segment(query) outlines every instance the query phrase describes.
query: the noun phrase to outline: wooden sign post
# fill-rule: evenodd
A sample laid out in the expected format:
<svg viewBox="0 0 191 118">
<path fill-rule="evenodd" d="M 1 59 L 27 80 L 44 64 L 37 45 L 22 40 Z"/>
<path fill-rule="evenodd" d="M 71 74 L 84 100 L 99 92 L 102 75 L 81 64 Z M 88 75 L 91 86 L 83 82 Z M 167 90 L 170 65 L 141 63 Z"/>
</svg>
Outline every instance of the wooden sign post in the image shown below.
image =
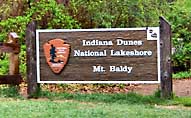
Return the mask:
<svg viewBox="0 0 191 118">
<path fill-rule="evenodd" d="M 168 69 L 170 65 L 170 31 L 170 27 L 164 19 L 160 17 L 160 27 L 131 28 L 99 29 L 74 29 L 70 30 L 68 29 L 36 30 L 35 22 L 28 24 L 27 35 L 27 54 L 28 90 L 29 95 L 33 94 L 38 90 L 39 84 L 36 83 L 161 83 L 162 97 L 170 96 L 172 89 L 170 89 L 169 85 L 173 85 L 166 79 L 170 80 L 171 73 Z M 35 38 L 35 29 L 36 31 L 36 41 Z"/>
<path fill-rule="evenodd" d="M 160 17 L 160 45 L 161 55 L 160 53 L 161 57 L 161 97 L 166 98 L 172 98 L 173 94 L 172 89 L 172 78 L 171 61 L 171 28 L 169 23 L 162 17 Z"/>
<path fill-rule="evenodd" d="M 37 84 L 37 76 L 36 72 L 37 74 L 36 68 L 37 70 L 36 65 L 36 39 L 35 41 L 36 35 L 36 22 L 32 21 L 32 22 L 28 24 L 26 32 L 26 37 L 27 53 L 27 84 L 28 82 L 27 92 L 29 96 L 28 95 L 29 99 L 31 97 L 35 97 L 38 92 L 40 88 L 40 86 L 41 85 Z"/>
<path fill-rule="evenodd" d="M 9 74 L 7 75 L 0 75 L 0 84 L 5 84 L 18 85 L 22 82 L 22 78 L 20 74 L 19 73 L 19 60 L 20 46 L 17 34 L 14 32 L 10 32 L 8 36 L 8 40 L 6 42 L 2 43 L 0 43 L 0 52 L 3 53 L 9 53 Z"/>
<path fill-rule="evenodd" d="M 10 52 L 10 57 L 9 55 L 10 59 L 9 57 L 10 61 L 9 68 L 9 73 L 10 75 L 19 74 L 19 58 L 20 46 L 17 34 L 13 32 L 9 34 L 9 37 L 7 41 L 7 44 L 11 44 L 13 48 L 13 51 Z"/>
</svg>

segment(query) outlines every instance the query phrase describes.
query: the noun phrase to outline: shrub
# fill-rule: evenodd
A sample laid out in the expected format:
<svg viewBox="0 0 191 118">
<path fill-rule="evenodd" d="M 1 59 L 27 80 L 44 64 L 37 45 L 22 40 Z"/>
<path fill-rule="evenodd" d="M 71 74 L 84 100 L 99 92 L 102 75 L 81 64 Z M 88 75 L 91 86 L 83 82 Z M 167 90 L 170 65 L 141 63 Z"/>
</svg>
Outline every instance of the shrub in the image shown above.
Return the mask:
<svg viewBox="0 0 191 118">
<path fill-rule="evenodd" d="M 20 67 L 23 74 L 25 73 L 26 67 L 25 68 L 26 63 L 25 60 L 26 56 L 25 51 L 26 53 L 25 39 L 25 33 L 27 24 L 33 20 L 37 21 L 38 27 L 39 28 L 43 28 L 47 29 L 56 28 L 65 29 L 80 28 L 78 24 L 67 12 L 64 6 L 56 3 L 55 0 L 41 0 L 38 2 L 32 2 L 30 6 L 32 7 L 30 8 L 28 8 L 23 15 L 24 16 L 11 17 L 5 20 L 2 20 L 0 23 L 0 41 L 3 42 L 7 39 L 7 36 L 9 32 L 16 32 L 20 37 L 21 50 L 20 56 L 21 60 L 21 64 Z M 7 66 L 1 66 L 0 69 L 1 70 L 0 73 L 3 74 L 7 73 Z M 7 59 L 0 62 L 4 65 L 8 65 Z"/>
<path fill-rule="evenodd" d="M 182 7 L 186 5 L 186 0 L 184 0 L 180 2 L 174 2 L 174 3 L 171 7 L 171 11 L 167 16 L 168 19 L 172 26 L 173 36 L 173 45 L 176 49 L 176 51 L 173 55 L 172 57 L 173 61 L 173 66 L 183 67 L 183 70 L 188 71 L 190 67 L 191 63 L 191 25 L 190 21 L 191 15 L 190 9 L 187 9 L 187 7 Z"/>
</svg>

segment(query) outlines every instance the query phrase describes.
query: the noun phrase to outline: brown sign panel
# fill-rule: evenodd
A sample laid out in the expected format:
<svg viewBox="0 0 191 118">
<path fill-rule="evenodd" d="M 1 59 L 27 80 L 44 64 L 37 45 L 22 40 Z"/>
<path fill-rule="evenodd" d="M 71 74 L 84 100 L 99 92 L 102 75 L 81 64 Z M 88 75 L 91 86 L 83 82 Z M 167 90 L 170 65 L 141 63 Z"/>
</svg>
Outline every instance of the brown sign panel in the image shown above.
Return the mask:
<svg viewBox="0 0 191 118">
<path fill-rule="evenodd" d="M 36 40 L 37 44 L 37 73 L 38 83 L 159 83 L 160 74 L 159 45 L 159 27 L 150 27 L 148 28 L 136 28 L 114 29 L 85 29 L 63 30 L 37 30 L 37 36 Z"/>
</svg>

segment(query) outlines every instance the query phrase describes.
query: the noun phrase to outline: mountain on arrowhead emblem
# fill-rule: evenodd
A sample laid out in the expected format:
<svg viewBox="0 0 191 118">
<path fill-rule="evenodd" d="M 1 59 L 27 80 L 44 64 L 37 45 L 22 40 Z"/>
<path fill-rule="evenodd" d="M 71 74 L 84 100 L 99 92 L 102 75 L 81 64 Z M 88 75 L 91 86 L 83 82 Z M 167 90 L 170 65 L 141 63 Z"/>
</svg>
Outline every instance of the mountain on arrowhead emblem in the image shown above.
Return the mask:
<svg viewBox="0 0 191 118">
<path fill-rule="evenodd" d="M 43 45 L 44 52 L 45 58 L 46 56 L 46 61 L 51 69 L 54 73 L 58 74 L 62 71 L 64 67 L 67 63 L 69 57 L 70 49 L 70 45 L 66 43 L 63 39 L 54 39 L 50 40 Z"/>
</svg>

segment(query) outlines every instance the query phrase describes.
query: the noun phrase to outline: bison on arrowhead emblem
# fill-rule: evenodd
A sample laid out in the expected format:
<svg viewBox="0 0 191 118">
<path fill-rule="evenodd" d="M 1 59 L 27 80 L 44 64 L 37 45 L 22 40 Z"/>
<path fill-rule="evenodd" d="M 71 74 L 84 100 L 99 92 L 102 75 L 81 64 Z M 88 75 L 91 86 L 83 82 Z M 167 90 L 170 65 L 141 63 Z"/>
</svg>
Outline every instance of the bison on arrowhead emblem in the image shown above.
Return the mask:
<svg viewBox="0 0 191 118">
<path fill-rule="evenodd" d="M 53 39 L 49 41 L 43 45 L 44 52 L 45 58 L 46 56 L 46 61 L 53 72 L 57 74 L 60 73 L 66 64 L 68 60 L 69 56 L 70 49 L 70 45 L 65 43 L 65 41 L 61 39 Z"/>
</svg>

